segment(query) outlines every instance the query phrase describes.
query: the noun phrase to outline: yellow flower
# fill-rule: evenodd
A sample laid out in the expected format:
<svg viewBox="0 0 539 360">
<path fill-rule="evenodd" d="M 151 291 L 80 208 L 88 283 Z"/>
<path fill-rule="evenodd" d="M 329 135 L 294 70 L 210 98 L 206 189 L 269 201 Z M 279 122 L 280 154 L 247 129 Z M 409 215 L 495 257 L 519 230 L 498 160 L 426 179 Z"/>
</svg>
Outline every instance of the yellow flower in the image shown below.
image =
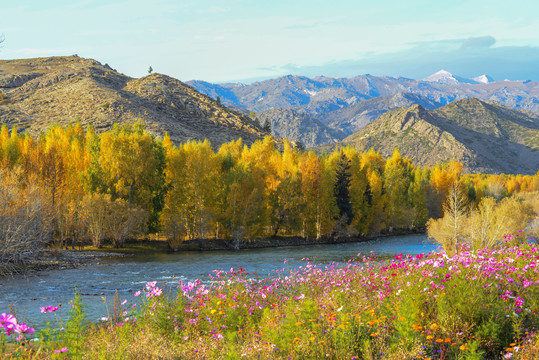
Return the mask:
<svg viewBox="0 0 539 360">
<path fill-rule="evenodd" d="M 369 336 L 374 337 L 378 336 L 378 332 L 374 333 L 369 334 L 371 335 Z"/>
<path fill-rule="evenodd" d="M 462 345 L 458 348 L 463 351 L 468 349 L 466 347 L 465 345 L 464 345 Z"/>
<path fill-rule="evenodd" d="M 442 343 L 445 341 L 442 339 L 436 339 L 435 341 L 438 343 Z"/>
<path fill-rule="evenodd" d="M 300 338 L 296 337 L 292 340 L 295 342 L 300 340 Z"/>
<path fill-rule="evenodd" d="M 435 331 L 440 328 L 439 327 L 436 323 L 434 323 L 429 327 L 434 331 Z"/>
<path fill-rule="evenodd" d="M 430 340 L 434 338 L 432 335 L 429 335 L 425 338 L 428 340 Z"/>
<path fill-rule="evenodd" d="M 212 314 L 216 313 L 217 310 L 213 309 L 209 312 Z"/>
</svg>

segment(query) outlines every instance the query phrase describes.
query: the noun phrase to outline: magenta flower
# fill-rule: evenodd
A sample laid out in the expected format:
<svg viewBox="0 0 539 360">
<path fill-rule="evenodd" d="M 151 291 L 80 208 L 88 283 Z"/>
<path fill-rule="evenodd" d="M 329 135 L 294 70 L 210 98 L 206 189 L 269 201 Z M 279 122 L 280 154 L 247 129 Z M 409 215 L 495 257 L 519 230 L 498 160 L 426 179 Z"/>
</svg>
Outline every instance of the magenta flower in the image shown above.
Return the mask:
<svg viewBox="0 0 539 360">
<path fill-rule="evenodd" d="M 68 348 L 67 347 L 63 347 L 63 348 L 59 350 L 55 350 L 54 353 L 63 353 L 68 351 Z"/>
<path fill-rule="evenodd" d="M 515 306 L 520 307 L 523 305 L 524 301 L 520 296 L 517 296 L 516 300 L 515 301 Z"/>
<path fill-rule="evenodd" d="M 16 317 L 10 314 L 2 313 L 0 317 L 0 327 L 4 328 L 7 330 L 12 330 L 17 326 L 17 322 Z"/>
</svg>

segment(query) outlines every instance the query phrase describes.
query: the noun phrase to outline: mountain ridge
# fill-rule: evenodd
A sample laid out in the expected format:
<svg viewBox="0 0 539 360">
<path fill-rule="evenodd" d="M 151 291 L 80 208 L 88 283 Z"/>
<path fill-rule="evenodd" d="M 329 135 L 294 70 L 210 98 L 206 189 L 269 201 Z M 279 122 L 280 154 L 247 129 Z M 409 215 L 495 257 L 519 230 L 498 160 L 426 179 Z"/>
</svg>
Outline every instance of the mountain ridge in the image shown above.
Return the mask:
<svg viewBox="0 0 539 360">
<path fill-rule="evenodd" d="M 445 105 L 453 101 L 472 97 L 487 101 L 494 101 L 511 108 L 539 114 L 539 83 L 535 81 L 494 81 L 487 75 L 481 75 L 473 79 L 464 79 L 446 71 L 442 74 L 455 80 L 447 82 L 417 80 L 400 77 L 361 75 L 348 78 L 335 78 L 319 76 L 312 78 L 289 75 L 248 84 L 212 84 L 207 82 L 193 81 L 187 82 L 200 91 L 213 96 L 219 96 L 223 103 L 236 109 L 259 112 L 277 108 L 289 109 L 306 113 L 319 122 L 346 134 L 351 134 L 393 107 L 389 106 L 382 107 L 378 104 L 390 102 L 392 96 L 401 93 L 411 94 L 417 97 L 416 103 L 426 105 L 425 100 L 432 103 L 428 107 Z M 403 102 L 403 106 L 410 105 Z"/>
<path fill-rule="evenodd" d="M 397 146 L 403 155 L 409 157 L 418 165 L 432 165 L 454 159 L 463 163 L 465 172 L 512 173 L 535 174 L 539 168 L 539 116 L 531 115 L 493 103 L 489 103 L 473 98 L 456 101 L 437 109 L 431 110 L 425 109 L 420 105 L 390 110 L 362 129 L 342 141 L 339 145 L 349 145 L 359 149 L 366 150 L 372 147 L 386 156 L 390 156 Z"/>
</svg>

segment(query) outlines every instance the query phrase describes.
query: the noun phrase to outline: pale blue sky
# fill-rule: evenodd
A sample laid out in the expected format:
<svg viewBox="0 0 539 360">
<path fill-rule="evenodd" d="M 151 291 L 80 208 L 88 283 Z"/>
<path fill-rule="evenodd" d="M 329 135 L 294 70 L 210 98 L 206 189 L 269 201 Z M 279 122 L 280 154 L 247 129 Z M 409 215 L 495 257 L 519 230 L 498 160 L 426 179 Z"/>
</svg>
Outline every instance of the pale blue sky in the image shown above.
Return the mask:
<svg viewBox="0 0 539 360">
<path fill-rule="evenodd" d="M 115 0 L 29 0 L 7 1 L 0 2 L 0 33 L 6 37 L 0 52 L 1 59 L 77 54 L 83 57 L 93 58 L 131 76 L 138 77 L 146 75 L 150 64 L 155 71 L 173 76 L 184 81 L 195 79 L 217 82 L 260 79 L 289 74 L 312 76 L 350 76 L 366 74 L 422 78 L 442 68 L 460 76 L 472 77 L 486 73 L 497 79 L 539 79 L 539 0 L 469 0 L 438 1 L 434 0 L 379 0 L 373 1 L 353 0 Z"/>
</svg>

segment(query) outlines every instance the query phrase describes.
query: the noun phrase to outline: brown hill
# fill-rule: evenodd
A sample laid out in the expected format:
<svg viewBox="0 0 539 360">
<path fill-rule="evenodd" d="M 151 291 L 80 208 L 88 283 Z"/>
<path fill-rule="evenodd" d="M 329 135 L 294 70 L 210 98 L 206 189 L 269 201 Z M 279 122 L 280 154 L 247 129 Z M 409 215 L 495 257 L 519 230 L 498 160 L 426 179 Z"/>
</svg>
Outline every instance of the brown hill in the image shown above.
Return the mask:
<svg viewBox="0 0 539 360">
<path fill-rule="evenodd" d="M 161 137 L 167 131 L 174 142 L 209 139 L 214 146 L 242 137 L 248 144 L 265 135 L 259 125 L 245 115 L 229 109 L 207 96 L 198 92 L 192 87 L 174 78 L 159 74 L 152 74 L 139 79 L 128 77 L 97 61 L 76 56 L 13 60 L 0 60 L 0 123 L 15 126 L 20 130 L 28 130 L 31 134 L 36 135 L 45 130 L 51 124 L 56 123 L 64 125 L 78 121 L 84 126 L 91 123 L 97 131 L 107 130 L 114 124 L 134 123 L 139 120 L 145 121 L 147 130 Z"/>
<path fill-rule="evenodd" d="M 389 111 L 362 129 L 345 139 L 341 144 L 350 145 L 360 149 L 374 148 L 389 157 L 397 146 L 402 155 L 409 157 L 416 163 L 422 165 L 431 165 L 452 159 L 456 159 L 464 164 L 464 171 L 471 172 L 536 174 L 539 169 L 539 116 L 529 113 L 510 109 L 493 102 L 487 103 L 473 98 L 455 101 L 436 110 L 427 110 L 419 105 Z"/>
</svg>

